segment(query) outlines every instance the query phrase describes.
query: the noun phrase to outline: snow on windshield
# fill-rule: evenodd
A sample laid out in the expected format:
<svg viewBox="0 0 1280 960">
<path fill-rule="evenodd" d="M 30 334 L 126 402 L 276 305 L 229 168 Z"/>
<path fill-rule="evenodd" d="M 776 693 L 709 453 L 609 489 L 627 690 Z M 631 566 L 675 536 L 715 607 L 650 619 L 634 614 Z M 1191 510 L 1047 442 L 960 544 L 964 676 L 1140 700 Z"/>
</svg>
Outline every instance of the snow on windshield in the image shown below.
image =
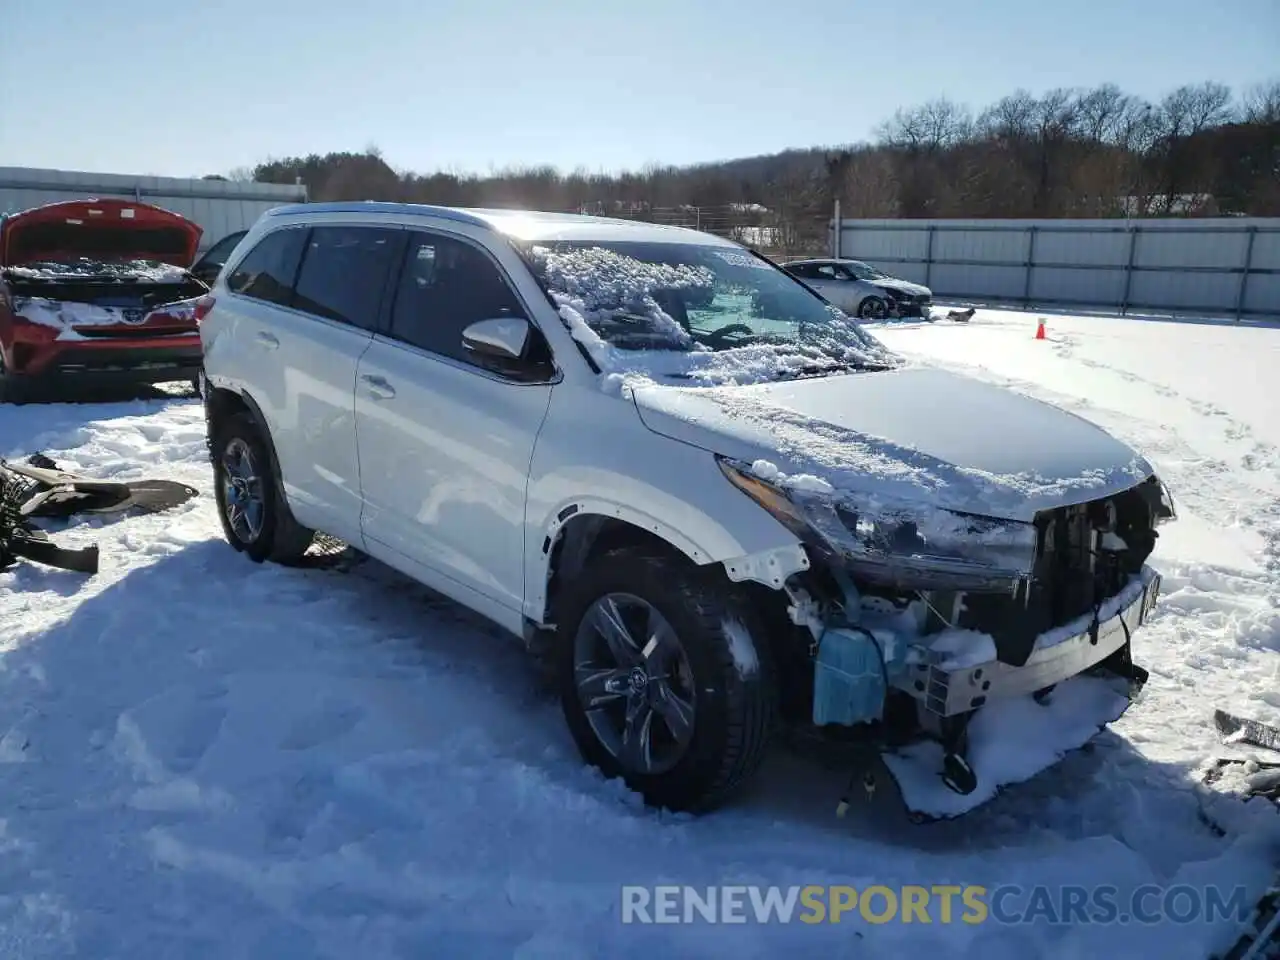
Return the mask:
<svg viewBox="0 0 1280 960">
<path fill-rule="evenodd" d="M 898 365 L 901 361 L 845 314 L 823 302 L 767 262 L 734 248 L 687 244 L 577 244 L 535 245 L 527 252 L 535 271 L 548 289 L 570 331 L 611 383 L 675 378 L 688 385 L 718 385 L 767 381 L 851 367 Z"/>
</svg>

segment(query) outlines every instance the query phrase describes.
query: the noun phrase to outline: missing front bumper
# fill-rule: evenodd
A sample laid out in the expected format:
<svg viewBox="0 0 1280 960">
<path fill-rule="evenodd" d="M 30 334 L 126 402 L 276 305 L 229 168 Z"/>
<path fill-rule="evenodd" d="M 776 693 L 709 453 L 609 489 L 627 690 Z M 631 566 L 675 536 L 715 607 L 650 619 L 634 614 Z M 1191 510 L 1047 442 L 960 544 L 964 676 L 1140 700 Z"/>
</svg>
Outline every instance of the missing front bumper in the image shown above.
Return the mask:
<svg viewBox="0 0 1280 960">
<path fill-rule="evenodd" d="M 1102 609 L 1095 629 L 1090 615 L 1040 637 L 1026 664 L 1017 667 L 997 660 L 961 666 L 949 666 L 924 648 L 915 648 L 915 661 L 891 679 L 892 686 L 916 699 L 929 713 L 945 718 L 967 713 L 993 702 L 1032 694 L 1099 667 L 1116 666 L 1121 674 L 1128 663 L 1131 681 L 1140 687 L 1146 674 L 1128 662 L 1128 643 L 1134 632 L 1145 623 L 1158 599 L 1161 577 L 1148 567 Z"/>
</svg>

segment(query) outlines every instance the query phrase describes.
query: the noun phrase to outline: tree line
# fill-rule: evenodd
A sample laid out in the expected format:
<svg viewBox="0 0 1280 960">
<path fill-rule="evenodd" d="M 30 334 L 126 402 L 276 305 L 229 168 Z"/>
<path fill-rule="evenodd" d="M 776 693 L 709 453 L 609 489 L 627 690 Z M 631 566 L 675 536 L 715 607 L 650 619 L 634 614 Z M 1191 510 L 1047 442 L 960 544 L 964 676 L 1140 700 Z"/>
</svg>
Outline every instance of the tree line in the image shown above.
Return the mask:
<svg viewBox="0 0 1280 960">
<path fill-rule="evenodd" d="M 1280 215 L 1280 82 L 1280 78 L 1236 96 L 1227 86 L 1213 82 L 1185 85 L 1152 103 L 1109 84 L 1092 89 L 1054 89 L 1038 96 L 1021 89 L 976 112 L 945 97 L 896 112 L 879 126 L 871 142 L 789 150 L 775 154 L 687 166 L 656 166 L 625 173 L 564 172 L 548 166 L 518 167 L 487 174 L 395 170 L 376 148 L 269 160 L 231 177 L 277 183 L 305 183 L 313 200 L 370 199 L 488 207 L 522 207 L 676 220 L 714 230 L 736 226 L 767 227 L 786 238 L 779 246 L 804 246 L 822 235 L 836 198 L 847 217 L 1070 218 L 1173 216 Z"/>
</svg>

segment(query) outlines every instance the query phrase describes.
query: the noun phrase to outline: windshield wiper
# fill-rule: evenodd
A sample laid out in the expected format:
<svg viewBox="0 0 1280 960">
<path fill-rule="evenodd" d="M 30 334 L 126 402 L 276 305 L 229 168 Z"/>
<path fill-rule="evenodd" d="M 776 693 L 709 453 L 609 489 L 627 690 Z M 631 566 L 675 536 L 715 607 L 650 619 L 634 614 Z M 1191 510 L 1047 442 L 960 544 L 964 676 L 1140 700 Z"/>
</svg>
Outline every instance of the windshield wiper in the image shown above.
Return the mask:
<svg viewBox="0 0 1280 960">
<path fill-rule="evenodd" d="M 866 372 L 885 371 L 893 369 L 892 365 L 873 361 L 855 360 L 848 361 L 838 361 L 827 364 L 807 364 L 798 368 L 785 368 L 777 371 L 777 377 L 782 378 L 789 375 L 814 376 L 846 372 Z"/>
</svg>

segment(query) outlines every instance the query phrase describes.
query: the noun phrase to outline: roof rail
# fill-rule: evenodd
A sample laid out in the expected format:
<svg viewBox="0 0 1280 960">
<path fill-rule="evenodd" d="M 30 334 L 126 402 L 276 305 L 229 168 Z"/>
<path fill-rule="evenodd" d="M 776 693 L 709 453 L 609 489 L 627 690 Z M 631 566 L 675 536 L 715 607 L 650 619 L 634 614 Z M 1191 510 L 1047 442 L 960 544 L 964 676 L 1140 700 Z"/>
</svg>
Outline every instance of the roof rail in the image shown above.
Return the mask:
<svg viewBox="0 0 1280 960">
<path fill-rule="evenodd" d="M 279 216 L 293 214 L 373 213 L 380 213 L 441 218 L 483 227 L 492 227 L 482 218 L 455 208 L 422 204 L 379 201 L 335 201 L 325 202 L 290 204 L 273 208 L 266 212 L 266 216 Z"/>
</svg>

